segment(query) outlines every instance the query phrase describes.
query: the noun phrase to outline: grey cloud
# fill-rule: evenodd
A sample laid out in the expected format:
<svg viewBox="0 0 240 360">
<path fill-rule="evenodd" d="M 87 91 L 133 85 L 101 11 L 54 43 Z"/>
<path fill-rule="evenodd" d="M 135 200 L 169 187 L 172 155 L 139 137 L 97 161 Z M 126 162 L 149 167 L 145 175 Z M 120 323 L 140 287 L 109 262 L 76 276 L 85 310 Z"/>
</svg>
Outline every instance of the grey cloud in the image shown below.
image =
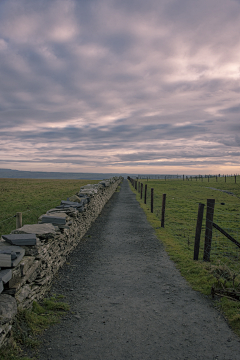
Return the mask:
<svg viewBox="0 0 240 360">
<path fill-rule="evenodd" d="M 149 166 L 155 166 L 160 168 L 164 166 L 175 167 L 177 170 L 179 173 L 179 168 L 183 166 L 188 168 L 189 167 L 194 167 L 199 166 L 203 168 L 210 165 L 216 165 L 216 164 L 220 166 L 224 164 L 222 159 L 217 160 L 215 159 L 211 160 L 207 160 L 203 163 L 197 159 L 190 160 L 186 160 L 182 159 L 183 160 L 171 161 L 173 160 L 165 161 L 160 161 L 140 162 L 121 162 L 121 165 L 124 166 L 137 167 L 141 166 L 141 167 L 145 166 L 146 168 Z M 235 165 L 239 165 L 239 161 L 234 161 L 233 159 L 232 163 Z M 115 163 L 111 163 L 112 166 L 116 165 Z"/>
<path fill-rule="evenodd" d="M 20 138 L 24 141 L 33 141 L 37 142 L 46 141 L 50 142 L 66 140 L 72 143 L 84 140 L 88 142 L 95 142 L 100 143 L 104 141 L 112 144 L 126 142 L 130 143 L 138 141 L 143 141 L 147 139 L 175 139 L 179 137 L 188 138 L 201 133 L 205 133 L 205 128 L 198 125 L 172 126 L 168 124 L 157 124 L 137 126 L 122 124 L 123 125 L 111 126 L 97 126 L 90 125 L 83 127 L 73 127 L 69 126 L 62 128 L 57 127 L 49 129 L 43 129 L 36 131 L 22 131 L 20 134 L 13 131 L 11 133 L 3 132 L 2 135 L 9 138 Z"/>
<path fill-rule="evenodd" d="M 227 108 L 224 109 L 220 111 L 220 113 L 225 114 L 240 114 L 240 104 L 239 106 L 235 106 Z"/>
<path fill-rule="evenodd" d="M 187 0 L 177 1 L 135 0 L 129 1 L 91 0 L 87 1 L 61 0 L 48 1 L 10 0 L 0 2 L 0 83 L 0 140 L 20 149 L 19 154 L 27 154 L 34 162 L 53 161 L 46 152 L 48 147 L 60 155 L 54 155 L 57 162 L 61 163 L 67 160 L 75 164 L 83 164 L 85 154 L 80 158 L 74 153 L 79 150 L 88 152 L 89 163 L 97 165 L 92 157 L 98 151 L 103 153 L 101 159 L 106 158 L 115 166 L 113 160 L 120 161 L 125 166 L 141 166 L 141 161 L 149 159 L 150 165 L 157 166 L 157 154 L 168 159 L 175 157 L 181 162 L 181 156 L 194 162 L 193 156 L 202 160 L 207 166 L 208 161 L 203 159 L 211 156 L 218 161 L 218 155 L 213 155 L 217 148 L 221 157 L 232 156 L 236 161 L 240 139 L 235 135 L 239 130 L 239 80 L 232 75 L 236 61 L 234 57 L 238 48 L 240 24 L 236 10 L 238 3 L 212 0 L 197 2 Z M 183 139 L 199 151 L 180 148 L 178 142 Z M 164 149 L 160 146 L 163 141 L 168 142 Z M 29 153 L 30 144 L 34 149 Z M 206 143 L 210 144 L 205 152 Z M 211 9 L 215 9 L 214 18 Z"/>
</svg>

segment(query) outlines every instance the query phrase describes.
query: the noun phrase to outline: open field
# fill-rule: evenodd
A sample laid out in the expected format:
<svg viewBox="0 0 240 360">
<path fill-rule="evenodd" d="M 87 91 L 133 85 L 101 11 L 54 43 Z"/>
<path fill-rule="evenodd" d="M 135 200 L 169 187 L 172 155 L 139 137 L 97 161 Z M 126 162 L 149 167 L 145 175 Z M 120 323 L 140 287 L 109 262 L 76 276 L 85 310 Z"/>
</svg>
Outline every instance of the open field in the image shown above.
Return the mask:
<svg viewBox="0 0 240 360">
<path fill-rule="evenodd" d="M 61 200 L 65 200 L 80 190 L 80 187 L 89 183 L 96 183 L 99 181 L 93 180 L 50 180 L 28 179 L 4 179 L 0 179 L 0 202 L 1 206 L 0 211 L 0 235 L 7 234 L 16 228 L 16 218 L 13 216 L 18 212 L 22 212 L 23 224 L 30 224 L 37 223 L 39 216 L 43 214 L 48 210 L 60 204 Z"/>
<path fill-rule="evenodd" d="M 190 180 L 139 180 L 143 185 L 143 199 L 140 199 L 140 193 L 131 187 L 136 194 L 137 199 L 145 212 L 149 221 L 155 229 L 157 237 L 165 244 L 166 250 L 181 272 L 195 290 L 200 291 L 206 295 L 210 295 L 212 286 L 222 286 L 234 289 L 240 293 L 240 253 L 240 249 L 218 231 L 213 229 L 212 247 L 210 255 L 210 262 L 203 262 L 203 252 L 205 236 L 205 223 L 207 199 L 215 199 L 215 208 L 213 221 L 240 243 L 240 178 L 238 175 L 236 185 L 234 177 L 228 177 L 226 184 L 224 178 L 214 178 L 199 180 L 194 179 Z M 240 336 L 240 302 L 231 300 L 225 297 L 216 303 L 224 312 L 230 324 Z M 194 244 L 198 210 L 198 205 L 200 202 L 205 204 L 203 223 L 200 245 L 199 260 L 193 261 Z M 165 228 L 161 228 L 161 217 L 162 195 L 166 194 Z M 151 213 L 151 188 L 154 188 L 154 208 L 153 213 Z M 146 183 L 147 185 L 147 202 L 145 206 L 144 202 L 144 188 Z"/>
</svg>

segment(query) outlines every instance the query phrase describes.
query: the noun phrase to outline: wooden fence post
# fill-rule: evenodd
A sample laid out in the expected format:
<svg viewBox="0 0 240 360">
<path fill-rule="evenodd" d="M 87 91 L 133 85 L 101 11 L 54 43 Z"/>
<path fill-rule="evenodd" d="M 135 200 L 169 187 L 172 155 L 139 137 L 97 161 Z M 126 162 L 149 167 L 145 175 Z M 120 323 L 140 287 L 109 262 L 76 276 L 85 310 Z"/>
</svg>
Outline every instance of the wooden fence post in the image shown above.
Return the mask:
<svg viewBox="0 0 240 360">
<path fill-rule="evenodd" d="M 198 260 L 199 252 L 200 241 L 202 226 L 203 215 L 204 209 L 204 204 L 200 203 L 199 202 L 198 213 L 196 229 L 195 237 L 194 252 L 194 260 Z"/>
<path fill-rule="evenodd" d="M 143 188 L 143 183 L 141 183 L 141 198 L 142 200 Z"/>
<path fill-rule="evenodd" d="M 144 204 L 146 204 L 147 190 L 147 184 L 145 184 L 145 189 L 144 200 Z"/>
<path fill-rule="evenodd" d="M 235 176 L 235 184 L 236 182 L 236 174 Z"/>
<path fill-rule="evenodd" d="M 22 226 L 22 213 L 21 212 L 17 212 L 16 215 L 16 229 L 23 227 Z"/>
<path fill-rule="evenodd" d="M 153 200 L 154 192 L 154 188 L 151 188 L 151 213 L 153 213 Z"/>
<path fill-rule="evenodd" d="M 162 201 L 162 207 L 161 222 L 161 227 L 165 228 L 164 227 L 165 217 L 165 212 L 166 198 L 166 194 L 163 194 Z"/>
<path fill-rule="evenodd" d="M 215 199 L 207 199 L 207 208 L 206 221 L 205 238 L 204 251 L 203 260 L 206 261 L 210 261 L 211 244 L 212 240 L 212 234 L 213 220 L 215 201 Z"/>
</svg>

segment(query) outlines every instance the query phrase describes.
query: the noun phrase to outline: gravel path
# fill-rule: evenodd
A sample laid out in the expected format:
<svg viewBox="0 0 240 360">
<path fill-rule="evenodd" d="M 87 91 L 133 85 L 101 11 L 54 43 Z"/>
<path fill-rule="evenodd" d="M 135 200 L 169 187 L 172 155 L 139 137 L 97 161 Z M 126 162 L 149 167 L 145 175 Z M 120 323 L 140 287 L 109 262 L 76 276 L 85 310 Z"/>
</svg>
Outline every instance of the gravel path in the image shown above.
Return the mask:
<svg viewBox="0 0 240 360">
<path fill-rule="evenodd" d="M 213 307 L 210 300 L 197 293 L 190 288 L 164 250 L 163 246 L 156 237 L 126 180 L 123 181 L 120 193 L 115 193 L 87 234 L 86 240 L 81 242 L 69 259 L 70 264 L 61 268 L 52 288 L 52 293 L 64 294 L 71 307 L 71 312 L 60 323 L 45 332 L 39 356 L 40 360 L 57 359 L 78 360 L 149 360 L 203 359 L 234 360 L 240 359 L 240 343 L 223 318 Z"/>
</svg>

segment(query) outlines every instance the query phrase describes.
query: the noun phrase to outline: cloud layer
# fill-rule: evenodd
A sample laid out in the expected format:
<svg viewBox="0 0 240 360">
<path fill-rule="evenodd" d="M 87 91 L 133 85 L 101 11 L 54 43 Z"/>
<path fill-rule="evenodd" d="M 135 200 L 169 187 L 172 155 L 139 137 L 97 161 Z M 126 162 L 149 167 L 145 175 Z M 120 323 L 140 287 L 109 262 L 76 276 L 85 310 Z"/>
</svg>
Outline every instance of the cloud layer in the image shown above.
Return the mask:
<svg viewBox="0 0 240 360">
<path fill-rule="evenodd" d="M 156 0 L 143 1 L 91 0 L 85 1 L 75 0 L 3 0 L 0 4 L 0 147 L 1 151 L 0 166 L 23 170 L 106 172 L 165 173 L 237 173 L 240 165 L 240 63 L 240 0 L 204 0 L 200 2 L 189 0 Z"/>
</svg>

